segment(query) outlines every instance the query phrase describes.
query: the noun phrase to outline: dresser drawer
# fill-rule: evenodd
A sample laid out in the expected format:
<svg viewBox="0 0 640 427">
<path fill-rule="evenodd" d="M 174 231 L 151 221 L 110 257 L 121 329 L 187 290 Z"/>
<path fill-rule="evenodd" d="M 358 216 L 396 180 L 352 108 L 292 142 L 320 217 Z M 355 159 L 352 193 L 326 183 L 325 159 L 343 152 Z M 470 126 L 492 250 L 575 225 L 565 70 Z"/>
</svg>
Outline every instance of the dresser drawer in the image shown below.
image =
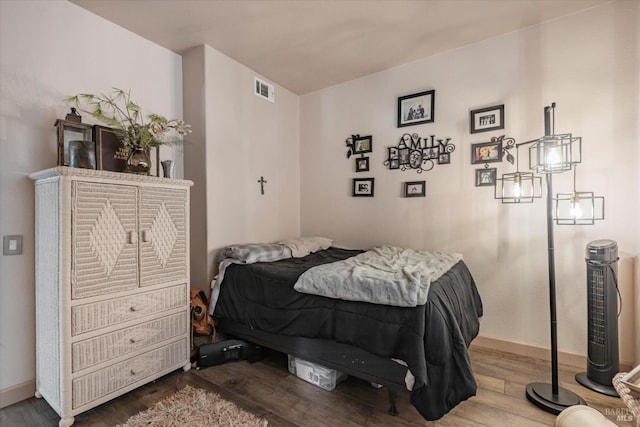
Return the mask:
<svg viewBox="0 0 640 427">
<path fill-rule="evenodd" d="M 71 307 L 71 332 L 73 336 L 102 328 L 137 319 L 150 315 L 185 306 L 188 304 L 186 293 L 186 285 L 180 285 L 149 292 L 82 305 Z"/>
<path fill-rule="evenodd" d="M 188 339 L 185 338 L 139 356 L 110 366 L 90 374 L 72 380 L 73 396 L 72 404 L 74 409 L 82 406 L 160 372 L 177 364 L 186 363 L 188 358 Z"/>
<path fill-rule="evenodd" d="M 188 334 L 188 315 L 184 310 L 183 312 L 103 335 L 72 344 L 72 372 L 77 372 L 88 367 L 122 356 L 141 349 L 147 348 L 168 339 Z"/>
</svg>

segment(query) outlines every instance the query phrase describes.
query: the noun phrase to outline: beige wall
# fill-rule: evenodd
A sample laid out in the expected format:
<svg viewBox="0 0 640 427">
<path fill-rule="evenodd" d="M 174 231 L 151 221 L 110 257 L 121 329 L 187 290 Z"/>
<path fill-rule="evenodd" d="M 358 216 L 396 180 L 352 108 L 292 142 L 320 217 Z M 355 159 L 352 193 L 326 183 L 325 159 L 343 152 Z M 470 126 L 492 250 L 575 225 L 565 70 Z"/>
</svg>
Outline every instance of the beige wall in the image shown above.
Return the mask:
<svg viewBox="0 0 640 427">
<path fill-rule="evenodd" d="M 606 196 L 606 220 L 591 226 L 555 226 L 559 350 L 586 355 L 586 282 L 585 247 L 591 240 L 606 238 L 618 241 L 622 259 L 634 258 L 640 253 L 639 176 L 637 163 L 639 150 L 638 41 L 638 2 L 621 1 L 364 77 L 301 97 L 301 231 L 303 235 L 325 235 L 348 247 L 367 247 L 385 243 L 422 249 L 460 251 L 475 277 L 484 301 L 485 311 L 481 329 L 482 335 L 543 347 L 549 347 L 549 319 L 545 199 L 523 205 L 504 205 L 494 199 L 492 187 L 474 187 L 474 172 L 483 165 L 470 165 L 470 144 L 490 141 L 490 137 L 505 134 L 522 142 L 543 136 L 543 107 L 557 101 L 556 132 L 570 132 L 583 138 L 583 162 L 577 170 L 578 189 Z M 456 148 L 451 163 L 421 174 L 411 171 L 390 170 L 383 165 L 387 147 L 396 145 L 404 132 L 450 137 Z M 397 97 L 435 88 L 435 123 L 401 128 L 396 127 Z M 640 331 L 633 331 L 634 274 L 626 261 L 621 278 L 623 303 L 621 359 L 634 360 L 633 348 Z M 469 132 L 469 110 L 505 103 L 505 130 L 473 134 Z M 354 173 L 354 158 L 347 160 L 344 140 L 352 134 L 372 135 L 371 172 Z M 375 177 L 375 198 L 350 198 L 352 177 Z M 426 180 L 426 198 L 402 198 L 403 181 Z M 571 173 L 554 177 L 554 193 L 571 191 Z M 498 166 L 498 174 L 516 171 L 506 160 Z M 521 168 L 528 168 L 527 147 L 521 147 Z"/>
<path fill-rule="evenodd" d="M 299 235 L 300 200 L 299 97 L 276 84 L 274 104 L 253 95 L 255 72 L 208 46 L 197 46 L 184 54 L 185 120 L 198 124 L 194 132 L 202 136 L 197 143 L 185 145 L 185 177 L 196 180 L 192 209 L 192 229 L 194 234 L 192 254 L 200 254 L 192 258 L 192 286 L 207 287 L 217 268 L 215 258 L 220 248 L 227 244 L 247 242 L 270 242 Z M 267 181 L 263 196 L 258 181 L 261 176 Z"/>
<path fill-rule="evenodd" d="M 8 399 L 33 395 L 35 374 L 34 251 L 34 189 L 28 173 L 56 166 L 57 153 L 54 123 L 57 118 L 63 118 L 70 108 L 62 98 L 81 92 L 107 92 L 113 87 L 131 89 L 133 97 L 142 107 L 144 112 L 155 112 L 173 118 L 182 116 L 182 74 L 181 57 L 106 21 L 67 1 L 3 1 L 0 6 L 0 234 L 20 234 L 24 235 L 23 254 L 19 256 L 0 256 L 0 406 L 11 403 Z M 162 151 L 162 159 L 175 158 L 181 163 L 179 153 L 170 149 Z M 84 122 L 93 122 L 84 117 Z"/>
</svg>

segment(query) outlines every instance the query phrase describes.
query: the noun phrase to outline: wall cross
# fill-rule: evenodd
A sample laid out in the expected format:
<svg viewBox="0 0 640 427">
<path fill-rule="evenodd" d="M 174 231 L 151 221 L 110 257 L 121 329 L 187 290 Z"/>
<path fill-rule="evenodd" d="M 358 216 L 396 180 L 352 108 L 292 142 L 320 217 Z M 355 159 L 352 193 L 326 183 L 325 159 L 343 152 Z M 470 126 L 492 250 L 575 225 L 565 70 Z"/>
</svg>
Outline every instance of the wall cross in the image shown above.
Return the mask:
<svg viewBox="0 0 640 427">
<path fill-rule="evenodd" d="M 261 187 L 261 194 L 264 195 L 264 184 L 268 182 L 261 176 L 259 180 L 256 182 L 260 183 Z"/>
</svg>

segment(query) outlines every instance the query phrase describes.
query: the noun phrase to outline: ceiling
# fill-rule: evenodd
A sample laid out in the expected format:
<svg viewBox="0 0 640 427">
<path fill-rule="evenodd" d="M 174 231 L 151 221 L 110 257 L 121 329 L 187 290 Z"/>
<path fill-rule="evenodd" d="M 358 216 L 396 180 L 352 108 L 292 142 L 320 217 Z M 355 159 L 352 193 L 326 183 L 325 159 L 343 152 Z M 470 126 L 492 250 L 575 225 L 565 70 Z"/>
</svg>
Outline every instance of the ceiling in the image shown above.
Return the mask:
<svg viewBox="0 0 640 427">
<path fill-rule="evenodd" d="M 75 4 L 179 54 L 191 47 L 206 44 L 245 65 L 264 77 L 300 95 L 396 66 L 603 4 L 612 0 L 222 0 L 70 0 Z"/>
</svg>

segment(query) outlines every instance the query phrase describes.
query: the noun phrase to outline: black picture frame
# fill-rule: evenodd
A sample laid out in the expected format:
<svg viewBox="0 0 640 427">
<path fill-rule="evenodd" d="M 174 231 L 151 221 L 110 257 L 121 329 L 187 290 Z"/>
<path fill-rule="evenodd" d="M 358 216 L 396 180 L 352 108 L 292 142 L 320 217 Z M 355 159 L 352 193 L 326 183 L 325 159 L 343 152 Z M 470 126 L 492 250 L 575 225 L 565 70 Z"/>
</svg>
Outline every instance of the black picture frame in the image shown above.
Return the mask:
<svg viewBox="0 0 640 427">
<path fill-rule="evenodd" d="M 426 181 L 413 181 L 409 182 L 404 182 L 404 197 L 425 197 L 426 191 Z"/>
<path fill-rule="evenodd" d="M 371 135 L 365 136 L 357 138 L 353 140 L 353 154 L 355 155 L 359 154 L 363 154 L 372 152 L 372 137 Z"/>
<path fill-rule="evenodd" d="M 374 197 L 374 188 L 375 178 L 353 178 L 352 183 L 352 197 Z"/>
<path fill-rule="evenodd" d="M 497 172 L 497 168 L 480 168 L 475 171 L 475 187 L 488 186 L 494 186 L 496 182 Z"/>
<path fill-rule="evenodd" d="M 438 156 L 438 164 L 450 164 L 450 153 L 446 152 L 444 153 L 440 153 Z"/>
<path fill-rule="evenodd" d="M 423 149 L 423 158 L 426 160 L 437 160 L 439 157 L 440 152 L 439 147 L 439 145 L 436 146 Z"/>
<path fill-rule="evenodd" d="M 370 167 L 370 158 L 368 157 L 361 157 L 355 159 L 355 168 L 356 172 L 362 172 L 369 171 Z"/>
<path fill-rule="evenodd" d="M 501 162 L 503 153 L 502 146 L 502 142 L 487 142 L 483 143 L 472 144 L 471 149 L 471 164 L 481 164 L 486 163 Z"/>
<path fill-rule="evenodd" d="M 68 166 L 73 168 L 96 169 L 96 150 L 94 141 L 86 140 L 72 140 L 67 142 L 65 151 L 68 156 Z"/>
<path fill-rule="evenodd" d="M 430 90 L 409 95 L 398 97 L 397 116 L 397 128 L 402 127 L 434 122 L 435 90 Z"/>
<path fill-rule="evenodd" d="M 504 129 L 504 104 L 484 108 L 470 111 L 470 133 L 472 134 L 500 129 Z"/>
</svg>

